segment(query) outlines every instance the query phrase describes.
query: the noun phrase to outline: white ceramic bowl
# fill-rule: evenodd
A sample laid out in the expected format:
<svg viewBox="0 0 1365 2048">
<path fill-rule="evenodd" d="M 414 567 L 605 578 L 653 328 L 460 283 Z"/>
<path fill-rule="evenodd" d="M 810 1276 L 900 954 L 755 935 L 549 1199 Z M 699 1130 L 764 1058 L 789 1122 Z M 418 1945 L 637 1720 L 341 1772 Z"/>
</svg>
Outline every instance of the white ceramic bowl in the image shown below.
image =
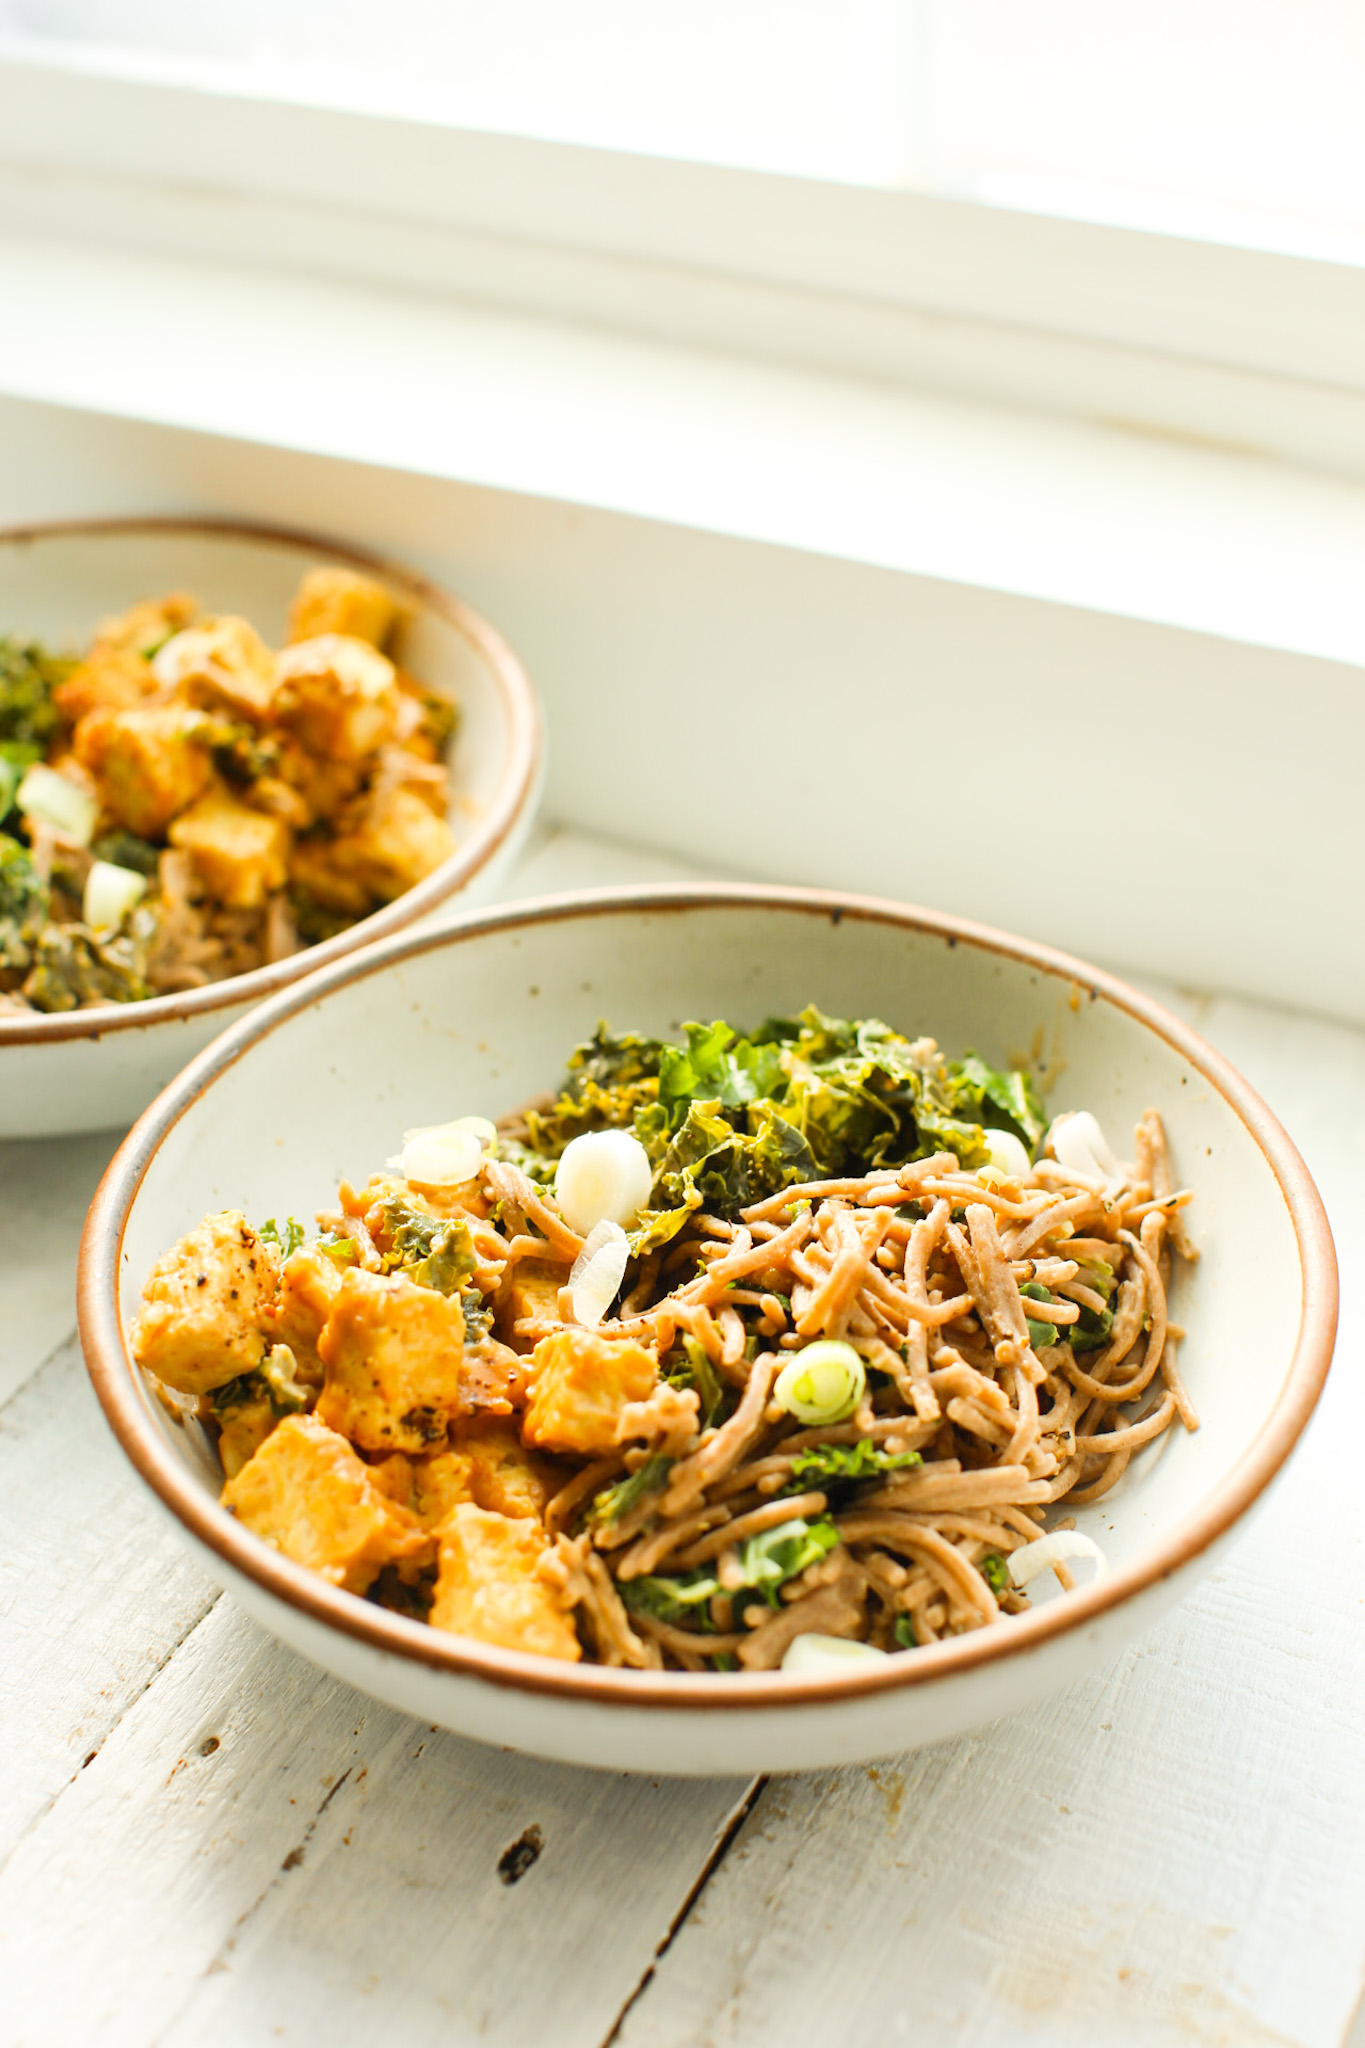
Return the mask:
<svg viewBox="0 0 1365 2048">
<path fill-rule="evenodd" d="M 402 937 L 324 970 L 256 1012 L 206 1051 L 147 1112 L 111 1165 L 91 1210 L 81 1253 L 80 1326 L 94 1385 L 121 1443 L 212 1573 L 265 1625 L 316 1662 L 393 1704 L 481 1739 L 606 1768 L 693 1774 L 803 1768 L 904 1750 L 1015 1708 L 1114 1654 L 1204 1573 L 1289 1455 L 1321 1390 L 1335 1335 L 1337 1269 L 1317 1191 L 1288 1139 L 1247 1084 L 1185 1026 L 1118 982 L 1044 949 L 910 908 L 805 892 L 718 886 L 602 892 L 492 913 L 435 936 Z M 498 1114 L 558 1081 L 568 1050 L 604 1016 L 617 1025 L 667 1033 L 689 1018 L 753 1021 L 812 1002 L 842 1014 L 877 1014 L 903 1029 L 1002 1058 L 1041 1043 L 1062 1074 L 1052 1104 L 1089 1106 L 1117 1137 L 1151 1103 L 1165 1116 L 1179 1173 L 1198 1190 L 1191 1221 L 1204 1257 L 1176 1298 L 1189 1334 L 1180 1360 L 1203 1424 L 1139 1455 L 1114 1493 L 1077 1517 L 1101 1539 L 1116 1568 L 1105 1580 L 989 1629 L 832 1676 L 652 1674 L 555 1663 L 447 1636 L 335 1590 L 263 1544 L 217 1506 L 210 1460 L 149 1396 L 124 1341 L 152 1260 L 207 1211 L 238 1205 L 254 1218 L 310 1212 L 389 1156 L 402 1129 L 464 1113 Z"/>
<path fill-rule="evenodd" d="M 97 618 L 167 589 L 188 588 L 210 609 L 244 614 L 274 645 L 282 641 L 289 602 L 302 574 L 319 564 L 343 561 L 382 578 L 405 605 L 401 653 L 414 674 L 457 695 L 463 716 L 451 753 L 454 854 L 417 887 L 333 939 L 269 967 L 197 990 L 138 1003 L 50 1016 L 0 1017 L 0 1139 L 125 1126 L 188 1059 L 256 1002 L 363 944 L 485 896 L 515 854 L 532 819 L 540 786 L 543 750 L 540 714 L 531 686 L 517 658 L 496 632 L 469 607 L 411 571 L 328 539 L 238 524 L 188 519 L 131 519 L 37 527 L 0 533 L 0 632 L 38 638 L 57 648 L 84 645 Z"/>
</svg>

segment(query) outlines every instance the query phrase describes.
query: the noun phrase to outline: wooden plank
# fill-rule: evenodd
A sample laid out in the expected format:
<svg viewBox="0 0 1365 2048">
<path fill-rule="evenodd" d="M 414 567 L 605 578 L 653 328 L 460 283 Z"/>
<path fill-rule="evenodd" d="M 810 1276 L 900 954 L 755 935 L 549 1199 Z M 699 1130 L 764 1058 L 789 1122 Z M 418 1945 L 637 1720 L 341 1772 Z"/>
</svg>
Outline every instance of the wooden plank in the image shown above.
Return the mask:
<svg viewBox="0 0 1365 2048">
<path fill-rule="evenodd" d="M 0 1404 L 7 1400 L 73 1330 L 75 1323 L 74 1294 L 76 1253 L 86 1208 L 122 1134 L 114 1131 L 43 1141 L 0 1142 L 0 1330 Z"/>
<path fill-rule="evenodd" d="M 6 1647 L 0 1661 L 0 1723 L 5 1763 L 0 1772 L 0 1857 L 4 1856 L 90 1757 L 216 1597 L 215 1589 L 192 1562 L 133 1474 L 98 1411 L 73 1339 L 8 1403 L 0 1417 L 0 1606 Z"/>
<path fill-rule="evenodd" d="M 596 2048 L 646 1968 L 747 1789 L 742 1782 L 658 1781 L 568 1770 L 474 1745 L 369 1701 L 277 1646 L 223 1599 L 0 1874 L 0 1975 L 25 2048 L 327 2040 L 331 2048 L 399 2039 L 410 2048 L 471 2041 Z"/>
<path fill-rule="evenodd" d="M 1302 1450 L 1234 1553 L 1175 1616 L 1132 1646 L 1117 1665 L 1030 1712 L 893 1765 L 771 1785 L 623 2025 L 622 2048 L 656 2048 L 694 2041 L 797 2048 L 834 2039 L 948 2041 L 976 2048 L 1043 2042 L 1050 2048 L 1286 2048 L 1340 2048 L 1365 1981 L 1365 1775 L 1360 1768 L 1360 1701 L 1365 1690 L 1365 1639 L 1360 1626 L 1365 1560 L 1357 1447 L 1365 1430 L 1360 1252 L 1365 1221 L 1355 1106 L 1365 1099 L 1365 1035 L 1246 1003 L 1181 1003 L 1267 1094 L 1302 1146 L 1333 1214 L 1345 1281 L 1338 1365 Z"/>
</svg>

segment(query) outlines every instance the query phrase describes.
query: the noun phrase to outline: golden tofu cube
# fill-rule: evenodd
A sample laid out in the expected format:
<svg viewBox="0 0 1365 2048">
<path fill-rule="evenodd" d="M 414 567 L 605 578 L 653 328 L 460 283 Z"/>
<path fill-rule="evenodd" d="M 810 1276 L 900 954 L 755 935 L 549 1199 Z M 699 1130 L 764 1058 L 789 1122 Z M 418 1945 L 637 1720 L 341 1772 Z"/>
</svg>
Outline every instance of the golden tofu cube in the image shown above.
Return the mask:
<svg viewBox="0 0 1365 2048">
<path fill-rule="evenodd" d="M 288 1345 L 293 1352 L 303 1380 L 319 1384 L 324 1374 L 316 1345 L 341 1288 L 344 1268 L 315 1243 L 305 1243 L 290 1255 L 280 1267 L 278 1294 L 270 1313 L 274 1341 Z"/>
<path fill-rule="evenodd" d="M 156 693 L 158 685 L 148 662 L 133 650 L 95 645 L 90 653 L 54 691 L 54 700 L 64 719 L 74 725 L 95 710 L 122 710 L 137 705 Z"/>
<path fill-rule="evenodd" d="M 276 659 L 274 713 L 308 751 L 324 759 L 359 762 L 393 739 L 398 729 L 400 697 L 393 664 L 366 640 L 338 634 L 326 634 L 285 648 Z"/>
<path fill-rule="evenodd" d="M 206 620 L 180 635 L 157 657 L 157 671 L 187 702 L 263 724 L 271 712 L 275 683 L 275 658 L 247 619 L 229 615 Z"/>
<path fill-rule="evenodd" d="M 558 1308 L 558 1296 L 569 1275 L 566 1264 L 523 1259 L 514 1268 L 499 1309 L 499 1324 L 512 1348 L 520 1352 L 530 1352 L 545 1332 L 538 1326 L 561 1321 Z"/>
<path fill-rule="evenodd" d="M 337 564 L 312 570 L 303 577 L 290 610 L 288 638 L 292 644 L 331 634 L 363 640 L 382 650 L 396 623 L 397 605 L 387 589 L 375 580 Z"/>
<path fill-rule="evenodd" d="M 202 712 L 178 703 L 152 703 L 119 711 L 97 710 L 87 715 L 76 729 L 73 745 L 78 760 L 94 777 L 101 801 L 117 823 L 140 837 L 154 839 L 201 794 L 210 778 L 210 760 L 205 738 L 207 722 Z"/>
<path fill-rule="evenodd" d="M 281 780 L 294 792 L 307 814 L 300 827 L 315 820 L 330 820 L 357 796 L 364 780 L 364 764 L 323 759 L 310 753 L 289 735 L 279 732 L 279 771 Z"/>
<path fill-rule="evenodd" d="M 523 1441 L 546 1450 L 599 1456 L 615 1448 L 617 1424 L 626 1404 L 646 1400 L 657 1380 L 656 1356 L 633 1339 L 604 1337 L 591 1330 L 566 1327 L 542 1339 L 530 1358 L 531 1391 L 523 1419 Z"/>
<path fill-rule="evenodd" d="M 318 1416 L 366 1450 L 418 1452 L 445 1438 L 450 1424 L 473 1406 L 462 1375 L 464 1319 L 458 1299 L 417 1285 L 402 1275 L 385 1276 L 360 1269 L 347 1270 L 317 1347 L 327 1374 L 317 1405 Z"/>
<path fill-rule="evenodd" d="M 479 1507 L 511 1517 L 543 1520 L 546 1504 L 571 1476 L 521 1443 L 514 1418 L 491 1415 L 456 1424 L 453 1434 L 454 1451 L 448 1455 L 462 1458 L 466 1464 L 469 1495 Z"/>
<path fill-rule="evenodd" d="M 177 591 L 153 600 L 139 602 L 122 613 L 100 619 L 95 636 L 96 648 L 127 651 L 148 659 L 168 639 L 191 625 L 199 611 L 198 601 L 191 592 Z"/>
<path fill-rule="evenodd" d="M 468 1503 L 456 1506 L 440 1529 L 440 1562 L 435 1599 L 429 1616 L 431 1626 L 502 1647 L 575 1662 L 582 1651 L 568 1614 L 536 1574 L 547 1540 L 543 1529 L 533 1520 L 511 1519 Z"/>
<path fill-rule="evenodd" d="M 131 1346 L 135 1361 L 167 1385 L 187 1395 L 203 1394 L 259 1367 L 268 1347 L 263 1330 L 276 1287 L 277 1269 L 274 1256 L 238 1211 L 225 1211 L 207 1217 L 156 1262 L 143 1290 L 143 1308 L 132 1329 Z"/>
<path fill-rule="evenodd" d="M 262 1395 L 257 1398 L 228 1408 L 220 1417 L 220 1433 L 217 1447 L 225 1478 L 231 1479 L 244 1467 L 276 1425 L 277 1418 L 268 1396 Z"/>
<path fill-rule="evenodd" d="M 324 906 L 358 915 L 377 902 L 392 901 L 422 880 L 453 853 L 455 842 L 449 826 L 414 790 L 398 787 L 374 791 L 354 815 L 347 813 L 334 839 L 303 839 L 297 843 L 291 865 L 292 878 Z"/>
<path fill-rule="evenodd" d="M 220 1498 L 242 1523 L 283 1554 L 349 1591 L 364 1593 L 386 1564 L 398 1563 L 430 1547 L 427 1533 L 380 1492 L 363 1462 L 345 1440 L 312 1416 L 298 1415 L 282 1420 L 238 1473 L 225 1484 Z"/>
<path fill-rule="evenodd" d="M 398 1452 L 369 1467 L 372 1480 L 387 1496 L 415 1516 L 427 1528 L 434 1529 L 443 1522 L 455 1506 L 475 1499 L 471 1484 L 472 1461 L 465 1451 L 444 1450 L 413 1458 Z"/>
<path fill-rule="evenodd" d="M 229 909 L 251 910 L 261 908 L 267 897 L 285 885 L 291 833 L 282 820 L 242 804 L 222 790 L 209 790 L 170 825 L 168 836 L 172 844 L 188 852 L 198 877 L 208 895 Z"/>
</svg>

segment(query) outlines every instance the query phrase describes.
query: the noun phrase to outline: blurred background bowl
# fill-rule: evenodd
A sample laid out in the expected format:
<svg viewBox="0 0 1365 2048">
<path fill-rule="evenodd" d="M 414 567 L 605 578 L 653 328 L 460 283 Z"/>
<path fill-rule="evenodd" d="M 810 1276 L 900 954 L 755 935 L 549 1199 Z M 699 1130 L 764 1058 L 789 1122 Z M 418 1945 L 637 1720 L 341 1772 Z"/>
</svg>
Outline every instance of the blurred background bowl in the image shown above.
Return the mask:
<svg viewBox="0 0 1365 2048">
<path fill-rule="evenodd" d="M 333 938 L 273 965 L 189 992 L 73 1013 L 0 1018 L 0 1139 L 126 1126 L 192 1055 L 264 997 L 378 938 L 482 899 L 509 865 L 532 823 L 543 774 L 543 726 L 535 694 L 516 654 L 486 621 L 452 594 L 409 569 L 333 539 L 225 521 L 137 518 L 38 526 L 0 533 L 0 632 L 35 638 L 59 650 L 84 647 L 98 618 L 168 589 L 189 588 L 208 610 L 245 615 L 270 645 L 283 644 L 288 607 L 301 576 L 316 566 L 342 562 L 379 577 L 398 598 L 404 616 L 399 647 L 406 668 L 459 701 L 461 718 L 450 752 L 453 854 L 416 887 Z"/>
<path fill-rule="evenodd" d="M 255 1013 L 203 1054 L 148 1111 L 112 1162 L 86 1223 L 79 1293 L 82 1340 L 98 1395 L 125 1450 L 210 1572 L 281 1639 L 350 1682 L 425 1719 L 492 1742 L 605 1768 L 701 1774 L 804 1768 L 906 1750 L 1020 1706 L 1116 1652 L 1204 1573 L 1289 1456 L 1323 1387 L 1336 1329 L 1336 1265 L 1321 1201 L 1294 1147 L 1248 1084 L 1189 1028 L 1131 989 L 1061 954 L 935 914 L 859 898 L 734 884 L 607 891 L 487 913 L 439 935 L 403 937 L 326 969 Z M 1114 1491 L 1075 1514 L 1115 1567 L 1107 1577 L 996 1626 L 833 1676 L 657 1674 L 551 1662 L 440 1633 L 337 1590 L 265 1545 L 217 1505 L 217 1461 L 197 1430 L 177 1426 L 132 1367 L 125 1339 L 153 1260 L 207 1212 L 239 1206 L 256 1222 L 325 1207 L 342 1175 L 363 1183 L 410 1127 L 473 1112 L 496 1117 L 559 1082 L 569 1052 L 605 1016 L 616 1028 L 677 1035 L 684 1020 L 725 1017 L 743 1026 L 814 1003 L 841 1015 L 878 1015 L 904 1031 L 1052 1075 L 1049 1109 L 1090 1108 L 1121 1152 L 1145 1107 L 1161 1109 L 1177 1172 L 1197 1193 L 1189 1218 L 1202 1258 L 1176 1285 L 1173 1312 L 1187 1330 L 1181 1368 L 1202 1421 L 1195 1434 L 1176 1427 L 1137 1456 Z"/>
</svg>

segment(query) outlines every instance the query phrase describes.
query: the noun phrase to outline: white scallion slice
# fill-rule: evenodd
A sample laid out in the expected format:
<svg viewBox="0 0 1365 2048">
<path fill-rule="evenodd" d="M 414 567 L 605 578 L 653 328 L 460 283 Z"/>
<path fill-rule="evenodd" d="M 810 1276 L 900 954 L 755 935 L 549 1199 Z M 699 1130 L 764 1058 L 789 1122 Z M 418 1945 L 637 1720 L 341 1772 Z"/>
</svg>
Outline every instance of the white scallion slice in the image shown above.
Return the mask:
<svg viewBox="0 0 1365 2048">
<path fill-rule="evenodd" d="M 780 1406 L 808 1427 L 841 1422 L 853 1413 L 866 1391 L 866 1370 L 862 1359 L 852 1346 L 839 1340 L 824 1339 L 811 1344 L 796 1352 L 778 1375 L 773 1388 L 774 1397 Z"/>
<path fill-rule="evenodd" d="M 1033 1165 L 1024 1144 L 1013 1133 L 997 1129 L 989 1129 L 984 1133 L 989 1165 L 983 1172 L 993 1168 L 996 1173 L 1010 1179 L 1021 1179 L 1029 1175 Z"/>
<path fill-rule="evenodd" d="M 806 1675 L 822 1674 L 863 1664 L 886 1661 L 887 1653 L 862 1641 L 809 1632 L 794 1637 L 783 1656 L 780 1667 L 784 1673 Z"/>
<path fill-rule="evenodd" d="M 92 931 L 101 932 L 116 929 L 130 910 L 141 900 L 147 889 L 147 878 L 137 872 L 98 859 L 92 862 L 84 887 L 82 913 L 84 922 Z"/>
<path fill-rule="evenodd" d="M 569 1278 L 575 1320 L 583 1327 L 592 1328 L 600 1324 L 620 1289 L 629 1257 L 629 1242 L 621 1225 L 605 1218 L 594 1225 L 572 1267 Z"/>
<path fill-rule="evenodd" d="M 1101 1126 L 1090 1111 L 1063 1113 L 1055 1119 L 1049 1129 L 1048 1138 L 1053 1154 L 1061 1165 L 1101 1179 L 1108 1183 L 1118 1183 L 1124 1176 L 1124 1169 L 1108 1142 Z"/>
<path fill-rule="evenodd" d="M 191 628 L 175 634 L 165 641 L 152 658 L 150 666 L 156 681 L 164 688 L 174 687 L 188 676 L 201 674 L 214 665 L 221 644 L 219 637 L 211 629 Z"/>
<path fill-rule="evenodd" d="M 43 764 L 33 764 L 27 770 L 15 796 L 16 807 L 29 819 L 49 826 L 81 846 L 89 845 L 100 809 L 95 798 L 78 784 Z"/>
<path fill-rule="evenodd" d="M 586 1236 L 599 1221 L 608 1220 L 623 1228 L 630 1226 L 648 1202 L 653 1173 L 646 1150 L 633 1135 L 620 1129 L 583 1133 L 569 1143 L 557 1164 L 554 1191 L 560 1212 L 573 1230 Z"/>
<path fill-rule="evenodd" d="M 423 1127 L 405 1132 L 400 1168 L 407 1183 L 419 1189 L 439 1190 L 467 1184 L 478 1176 L 486 1151 L 496 1137 L 496 1127 L 485 1117 L 465 1117 L 440 1126 Z"/>
<path fill-rule="evenodd" d="M 1089 1559 L 1095 1566 L 1094 1577 L 1101 1577 L 1108 1570 L 1108 1562 L 1103 1552 L 1094 1540 L 1080 1531 L 1063 1530 L 1051 1532 L 1011 1552 L 1008 1558 L 1008 1569 L 1012 1583 L 1020 1589 L 1041 1573 L 1053 1568 L 1057 1563 L 1077 1559 Z"/>
</svg>

